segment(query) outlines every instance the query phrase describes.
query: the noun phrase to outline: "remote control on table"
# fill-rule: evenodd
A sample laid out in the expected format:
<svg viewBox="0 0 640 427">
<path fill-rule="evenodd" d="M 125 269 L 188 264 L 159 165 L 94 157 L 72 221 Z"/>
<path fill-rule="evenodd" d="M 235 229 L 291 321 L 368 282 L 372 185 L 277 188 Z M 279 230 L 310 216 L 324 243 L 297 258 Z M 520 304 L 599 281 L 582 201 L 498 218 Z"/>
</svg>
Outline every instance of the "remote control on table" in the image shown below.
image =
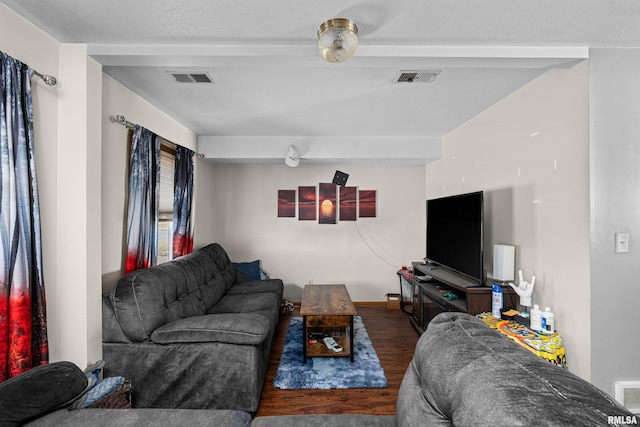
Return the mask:
<svg viewBox="0 0 640 427">
<path fill-rule="evenodd" d="M 327 336 L 327 334 L 316 332 L 310 332 L 308 336 L 309 339 L 322 339 Z"/>
<path fill-rule="evenodd" d="M 326 346 L 333 351 L 337 353 L 342 351 L 343 350 L 341 346 L 337 344 L 337 342 L 331 337 L 325 337 L 323 340 Z"/>
</svg>

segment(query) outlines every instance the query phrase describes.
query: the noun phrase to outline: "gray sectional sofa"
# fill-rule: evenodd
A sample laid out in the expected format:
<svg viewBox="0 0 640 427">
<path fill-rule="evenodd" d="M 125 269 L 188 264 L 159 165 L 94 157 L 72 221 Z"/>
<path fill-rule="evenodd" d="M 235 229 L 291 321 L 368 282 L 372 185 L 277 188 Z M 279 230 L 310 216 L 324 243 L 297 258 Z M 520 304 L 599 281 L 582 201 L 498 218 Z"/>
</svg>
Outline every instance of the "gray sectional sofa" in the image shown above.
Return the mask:
<svg viewBox="0 0 640 427">
<path fill-rule="evenodd" d="M 218 244 L 214 243 L 185 256 L 151 268 L 135 271 L 120 279 L 111 290 L 103 295 L 103 354 L 105 376 L 122 376 L 132 382 L 132 405 L 137 408 L 171 408 L 226 409 L 254 412 L 258 407 L 283 294 L 283 283 L 280 279 L 251 280 L 236 271 L 225 250 Z"/>
</svg>

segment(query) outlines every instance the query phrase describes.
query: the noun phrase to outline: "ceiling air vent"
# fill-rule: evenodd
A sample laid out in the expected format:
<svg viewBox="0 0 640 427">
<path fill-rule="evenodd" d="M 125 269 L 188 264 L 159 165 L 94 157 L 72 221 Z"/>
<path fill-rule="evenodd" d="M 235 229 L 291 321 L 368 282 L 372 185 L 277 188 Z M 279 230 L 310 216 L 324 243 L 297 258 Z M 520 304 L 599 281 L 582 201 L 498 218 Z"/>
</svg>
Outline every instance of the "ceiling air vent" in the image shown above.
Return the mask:
<svg viewBox="0 0 640 427">
<path fill-rule="evenodd" d="M 430 83 L 434 81 L 436 77 L 440 74 L 441 70 L 430 70 L 428 71 L 400 71 L 395 78 L 394 83 Z"/>
<path fill-rule="evenodd" d="M 171 73 L 177 83 L 214 83 L 212 79 L 205 73 L 175 73 Z"/>
</svg>

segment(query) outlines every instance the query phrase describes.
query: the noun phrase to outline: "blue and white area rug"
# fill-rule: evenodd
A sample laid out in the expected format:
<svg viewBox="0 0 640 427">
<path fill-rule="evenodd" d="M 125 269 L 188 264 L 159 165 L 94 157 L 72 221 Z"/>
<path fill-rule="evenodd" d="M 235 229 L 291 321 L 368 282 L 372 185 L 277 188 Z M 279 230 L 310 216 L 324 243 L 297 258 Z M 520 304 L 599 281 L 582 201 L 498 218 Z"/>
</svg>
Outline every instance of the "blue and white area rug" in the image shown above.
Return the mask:
<svg viewBox="0 0 640 427">
<path fill-rule="evenodd" d="M 295 317 L 291 318 L 279 366 L 273 384 L 278 389 L 335 389 L 358 388 L 382 388 L 387 387 L 387 380 L 360 316 L 354 316 L 354 362 L 351 362 L 349 357 L 311 357 L 307 359 L 307 364 L 303 363 L 302 317 Z"/>
</svg>

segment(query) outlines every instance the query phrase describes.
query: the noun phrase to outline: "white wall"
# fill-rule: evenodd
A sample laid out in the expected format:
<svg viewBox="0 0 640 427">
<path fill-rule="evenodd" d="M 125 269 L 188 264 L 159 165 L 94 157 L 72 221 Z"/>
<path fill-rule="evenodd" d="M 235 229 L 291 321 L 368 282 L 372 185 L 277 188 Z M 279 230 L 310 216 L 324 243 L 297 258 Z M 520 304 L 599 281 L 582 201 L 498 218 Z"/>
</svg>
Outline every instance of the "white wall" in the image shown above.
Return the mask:
<svg viewBox="0 0 640 427">
<path fill-rule="evenodd" d="M 570 370 L 586 379 L 590 379 L 590 353 L 591 347 L 589 265 L 588 65 L 583 62 L 570 69 L 551 70 L 444 137 L 443 159 L 426 166 L 426 195 L 431 198 L 480 190 L 485 190 L 486 216 L 485 267 L 492 269 L 492 244 L 516 244 L 516 271 L 521 268 L 526 279 L 536 276 L 534 303 L 551 307 L 555 314 L 557 326 L 563 337 Z"/>
<path fill-rule="evenodd" d="M 217 240 L 228 252 L 232 261 L 250 261 L 261 259 L 264 267 L 273 277 L 281 278 L 285 284 L 285 298 L 294 301 L 301 301 L 303 286 L 313 280 L 314 284 L 342 283 L 346 285 L 353 301 L 385 301 L 387 292 L 399 293 L 399 282 L 396 273 L 401 266 L 424 256 L 425 217 L 424 186 L 424 167 L 303 166 L 292 168 L 281 166 L 241 166 L 217 165 L 215 171 L 215 233 Z M 321 182 L 331 182 L 336 168 L 350 174 L 347 185 L 366 189 L 377 190 L 378 206 L 377 218 L 365 218 L 352 222 L 339 222 L 334 225 L 320 224 L 316 221 L 300 221 L 296 218 L 277 218 L 277 196 L 280 189 L 297 190 L 298 186 L 317 186 Z"/>
<path fill-rule="evenodd" d="M 197 135 L 138 96 L 106 74 L 102 78 L 102 95 L 103 99 L 102 114 L 102 275 L 103 290 L 110 289 L 113 285 L 124 273 L 124 243 L 125 239 L 127 170 L 128 165 L 127 128 L 121 124 L 111 122 L 110 116 L 123 115 L 128 120 L 143 126 L 166 139 L 196 151 Z M 204 196 L 209 192 L 202 189 L 203 185 L 198 178 L 206 174 L 206 170 L 212 166 L 196 158 L 198 173 L 195 184 L 198 192 Z M 199 218 L 194 218 L 194 228 L 207 230 L 207 225 L 199 227 Z M 205 224 L 208 224 L 209 218 L 205 217 Z"/>
<path fill-rule="evenodd" d="M 101 93 L 100 89 L 101 66 L 87 56 L 85 44 L 62 44 L 60 52 L 60 59 L 58 99 L 60 110 L 58 136 L 58 172 L 57 177 L 58 191 L 57 204 L 59 209 L 57 246 L 58 260 L 58 308 L 56 315 L 62 332 L 53 344 L 60 347 L 60 359 L 75 361 L 79 366 L 101 358 L 101 308 L 99 296 L 101 287 L 100 274 L 100 233 L 101 211 L 100 188 L 100 133 Z M 74 310 L 69 309 L 72 303 Z"/>
<path fill-rule="evenodd" d="M 214 210 L 215 204 L 214 200 L 215 192 L 215 166 L 209 161 L 205 159 L 200 159 L 196 157 L 194 160 L 195 165 L 194 178 L 194 195 L 192 203 L 193 226 L 194 240 L 194 249 L 198 249 L 210 243 L 215 242 L 215 217 Z"/>
<path fill-rule="evenodd" d="M 640 365 L 637 358 L 640 353 L 640 342 L 638 336 L 640 289 L 638 284 L 640 273 L 640 87 L 637 80 L 640 73 L 640 49 L 591 49 L 589 62 L 591 119 L 591 248 L 592 382 L 610 394 L 614 394 L 614 382 L 620 380 L 640 380 Z M 630 237 L 629 254 L 616 254 L 614 250 L 614 233 L 628 233 Z"/>
</svg>

